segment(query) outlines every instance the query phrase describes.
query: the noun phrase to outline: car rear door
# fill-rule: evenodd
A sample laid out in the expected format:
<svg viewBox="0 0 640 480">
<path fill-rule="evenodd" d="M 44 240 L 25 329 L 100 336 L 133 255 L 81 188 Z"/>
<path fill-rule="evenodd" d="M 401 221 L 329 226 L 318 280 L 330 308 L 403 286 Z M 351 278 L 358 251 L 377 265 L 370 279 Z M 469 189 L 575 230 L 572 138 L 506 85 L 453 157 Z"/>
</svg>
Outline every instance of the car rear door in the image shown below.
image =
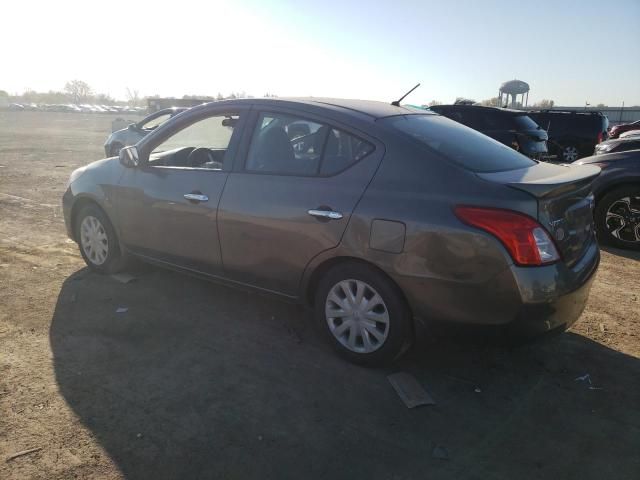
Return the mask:
<svg viewBox="0 0 640 480">
<path fill-rule="evenodd" d="M 223 263 L 225 276 L 232 280 L 292 297 L 296 296 L 305 267 L 317 255 L 338 245 L 355 207 L 373 176 L 383 155 L 384 149 L 381 143 L 362 133 L 319 117 L 302 114 L 294 110 L 253 111 L 243 142 L 244 146 L 229 177 L 220 203 L 218 222 Z"/>
</svg>

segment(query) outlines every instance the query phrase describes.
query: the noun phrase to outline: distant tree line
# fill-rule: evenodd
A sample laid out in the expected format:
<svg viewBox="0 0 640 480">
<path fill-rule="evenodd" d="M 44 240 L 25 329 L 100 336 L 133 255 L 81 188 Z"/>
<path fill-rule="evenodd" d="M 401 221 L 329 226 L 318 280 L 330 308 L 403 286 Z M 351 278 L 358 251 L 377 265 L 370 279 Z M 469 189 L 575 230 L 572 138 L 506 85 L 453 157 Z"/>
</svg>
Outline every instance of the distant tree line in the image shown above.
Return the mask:
<svg viewBox="0 0 640 480">
<path fill-rule="evenodd" d="M 137 89 L 127 87 L 126 92 L 126 101 L 117 100 L 108 94 L 100 93 L 96 93 L 87 82 L 80 80 L 71 80 L 65 84 L 64 89 L 60 91 L 51 90 L 47 92 L 37 92 L 31 89 L 28 89 L 20 95 L 11 96 L 7 92 L 0 90 L 0 98 L 5 97 L 9 101 L 17 103 L 54 104 L 93 104 L 116 105 L 143 106 L 146 105 L 147 98 L 160 98 L 159 94 L 147 97 L 141 97 Z M 243 91 L 223 95 L 220 91 L 216 96 L 202 95 L 184 95 L 182 99 L 222 100 L 227 99 L 246 98 L 249 96 Z M 275 97 L 276 95 L 268 93 L 264 96 L 271 97 Z"/>
<path fill-rule="evenodd" d="M 119 105 L 131 104 L 133 106 L 141 102 L 139 98 L 133 99 L 130 98 L 129 101 L 118 101 L 108 94 L 94 92 L 87 82 L 79 80 L 72 80 L 66 83 L 62 91 L 50 90 L 47 92 L 38 92 L 29 88 L 19 95 L 9 96 L 10 101 L 18 103 L 53 104 L 83 104 L 87 103 L 92 104 Z"/>
</svg>

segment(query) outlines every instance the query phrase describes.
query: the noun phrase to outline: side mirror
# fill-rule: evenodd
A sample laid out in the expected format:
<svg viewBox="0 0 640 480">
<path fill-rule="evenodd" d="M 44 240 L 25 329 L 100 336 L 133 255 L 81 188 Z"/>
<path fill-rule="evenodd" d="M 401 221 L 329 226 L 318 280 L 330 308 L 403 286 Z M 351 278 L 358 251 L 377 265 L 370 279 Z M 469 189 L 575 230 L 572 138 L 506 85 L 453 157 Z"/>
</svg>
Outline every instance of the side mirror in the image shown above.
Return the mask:
<svg viewBox="0 0 640 480">
<path fill-rule="evenodd" d="M 139 155 L 136 145 L 132 146 L 128 146 L 121 149 L 119 153 L 119 160 L 121 164 L 125 166 L 131 168 L 136 168 L 139 164 Z"/>
</svg>

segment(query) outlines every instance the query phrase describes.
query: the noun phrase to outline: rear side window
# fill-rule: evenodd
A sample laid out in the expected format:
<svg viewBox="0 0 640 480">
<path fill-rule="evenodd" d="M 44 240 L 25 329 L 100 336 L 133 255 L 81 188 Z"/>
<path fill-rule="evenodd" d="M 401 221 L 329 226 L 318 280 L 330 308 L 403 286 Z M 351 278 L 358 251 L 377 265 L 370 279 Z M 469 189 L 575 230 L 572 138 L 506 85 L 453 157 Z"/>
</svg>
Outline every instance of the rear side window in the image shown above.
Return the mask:
<svg viewBox="0 0 640 480">
<path fill-rule="evenodd" d="M 336 129 L 331 129 L 325 141 L 324 151 L 324 155 L 320 171 L 321 175 L 330 175 L 345 169 L 373 151 L 374 147 L 369 143 L 357 137 Z"/>
<path fill-rule="evenodd" d="M 441 116 L 431 115 L 407 115 L 384 118 L 380 121 L 406 134 L 442 155 L 449 160 L 469 170 L 476 172 L 491 172 L 511 170 L 529 167 L 537 163 L 508 147 L 476 131 Z"/>
<path fill-rule="evenodd" d="M 245 167 L 249 171 L 276 174 L 310 176 L 328 176 L 342 171 L 372 152 L 375 148 L 371 144 L 355 136 L 325 124 L 283 114 L 262 113 L 260 117 L 253 135 Z"/>
</svg>

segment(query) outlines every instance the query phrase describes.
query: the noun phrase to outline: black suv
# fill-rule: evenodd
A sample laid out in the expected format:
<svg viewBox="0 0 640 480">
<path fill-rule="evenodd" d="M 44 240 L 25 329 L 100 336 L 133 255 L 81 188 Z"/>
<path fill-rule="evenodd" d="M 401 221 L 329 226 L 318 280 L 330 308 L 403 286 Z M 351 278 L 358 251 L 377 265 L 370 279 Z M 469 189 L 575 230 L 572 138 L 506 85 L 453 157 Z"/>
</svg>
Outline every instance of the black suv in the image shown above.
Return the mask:
<svg viewBox="0 0 640 480">
<path fill-rule="evenodd" d="M 572 162 L 580 158 L 592 155 L 594 151 L 594 147 L 608 137 L 607 131 L 609 123 L 608 118 L 600 112 L 594 112 L 562 110 L 541 110 L 537 111 L 529 111 L 528 115 L 537 123 L 548 132 L 548 142 L 549 154 L 555 156 L 557 161 Z"/>
<path fill-rule="evenodd" d="M 457 105 L 439 105 L 430 107 L 431 110 L 476 130 L 532 158 L 543 158 L 547 156 L 547 132 L 541 128 L 528 116 L 527 112 L 502 108 L 455 104 Z"/>
</svg>

